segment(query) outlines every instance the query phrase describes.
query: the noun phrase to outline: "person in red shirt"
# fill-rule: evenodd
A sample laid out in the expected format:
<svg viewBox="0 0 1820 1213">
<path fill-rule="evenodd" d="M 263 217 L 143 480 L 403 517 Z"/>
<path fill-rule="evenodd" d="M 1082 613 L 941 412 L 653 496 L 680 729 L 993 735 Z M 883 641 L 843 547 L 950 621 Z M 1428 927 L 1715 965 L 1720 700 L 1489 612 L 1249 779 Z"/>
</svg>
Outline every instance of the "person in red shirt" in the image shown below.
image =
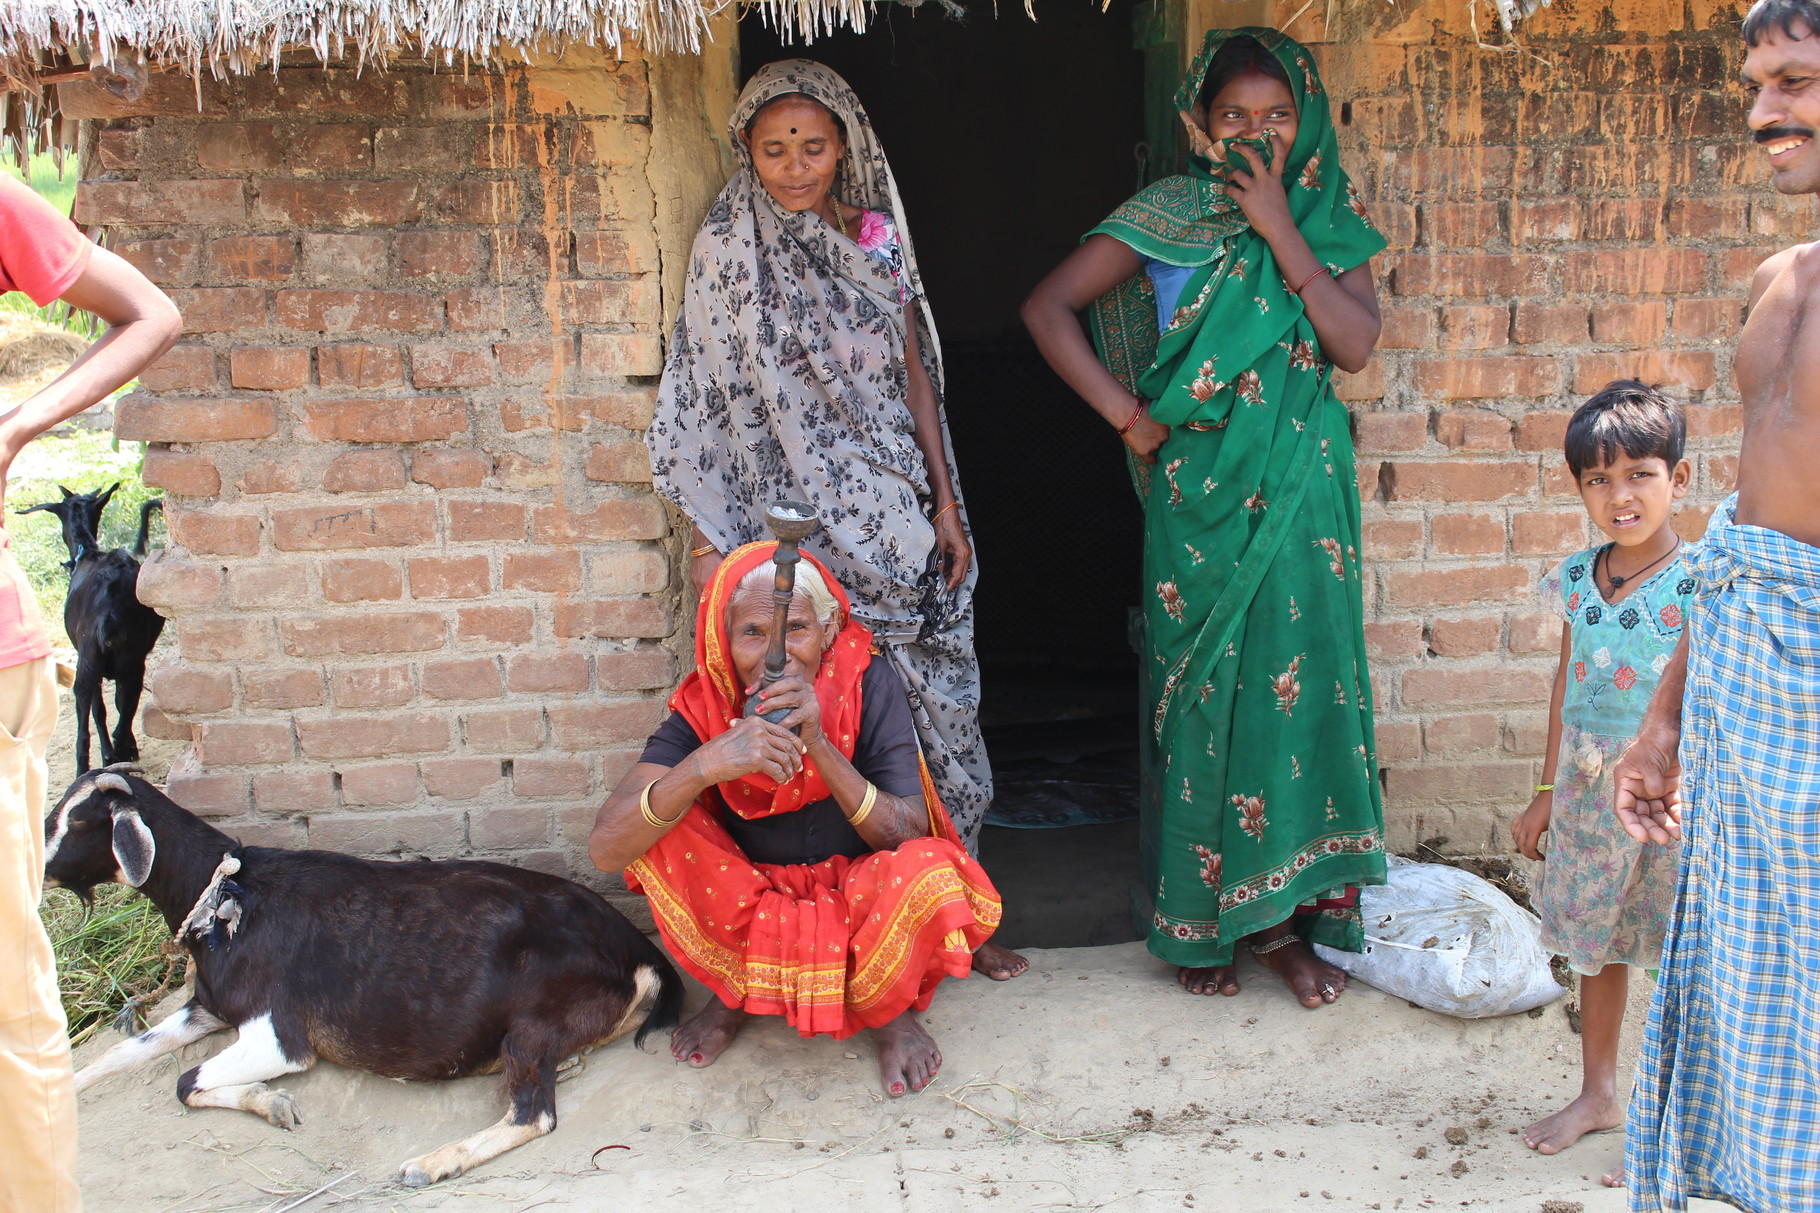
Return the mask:
<svg viewBox="0 0 1820 1213">
<path fill-rule="evenodd" d="M 75 1180 L 75 1102 L 68 1042 L 49 941 L 38 915 L 45 852 L 46 752 L 58 709 L 50 636 L 0 525 L 0 1213 L 78 1213 L 81 1199 Z M 166 296 L 123 259 L 90 243 L 72 223 L 21 182 L 0 173 L 0 292 L 21 291 L 41 306 L 60 299 L 103 320 L 108 330 L 56 380 L 0 416 L 0 510 L 4 505 L 5 478 L 15 457 L 36 436 L 90 407 L 139 374 L 174 343 L 182 327 L 178 311 Z"/>
</svg>

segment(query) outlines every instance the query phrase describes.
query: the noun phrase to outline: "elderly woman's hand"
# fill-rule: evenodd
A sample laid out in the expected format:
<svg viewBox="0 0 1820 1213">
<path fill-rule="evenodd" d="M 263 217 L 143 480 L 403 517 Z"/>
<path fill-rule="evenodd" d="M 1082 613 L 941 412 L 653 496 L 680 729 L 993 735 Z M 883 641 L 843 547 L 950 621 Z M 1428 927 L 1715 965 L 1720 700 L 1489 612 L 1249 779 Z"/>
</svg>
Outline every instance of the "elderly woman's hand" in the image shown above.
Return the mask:
<svg viewBox="0 0 1820 1213">
<path fill-rule="evenodd" d="M 761 692 L 758 712 L 765 713 L 780 709 L 787 710 L 789 714 L 779 720 L 776 725 L 791 732 L 800 742 L 805 751 L 821 739 L 820 705 L 812 685 L 798 675 L 791 674 L 785 676 Z"/>
<path fill-rule="evenodd" d="M 1226 192 L 1236 200 L 1254 230 L 1268 242 L 1281 233 L 1295 230 L 1295 224 L 1289 210 L 1284 182 L 1284 174 L 1288 150 L 1275 130 L 1267 132 L 1272 148 L 1272 163 L 1267 169 L 1256 150 L 1244 144 L 1237 145 L 1240 153 L 1250 166 L 1250 172 L 1234 169 L 1230 171 Z"/>
<path fill-rule="evenodd" d="M 785 727 L 752 715 L 735 721 L 728 730 L 700 746 L 692 756 L 703 777 L 715 783 L 727 782 L 751 774 L 762 774 L 781 784 L 793 777 L 802 767 L 806 745 Z"/>
<path fill-rule="evenodd" d="M 934 525 L 937 546 L 942 556 L 947 586 L 950 591 L 958 589 L 965 579 L 970 565 L 972 549 L 961 521 L 959 509 L 947 509 L 939 514 Z"/>
</svg>

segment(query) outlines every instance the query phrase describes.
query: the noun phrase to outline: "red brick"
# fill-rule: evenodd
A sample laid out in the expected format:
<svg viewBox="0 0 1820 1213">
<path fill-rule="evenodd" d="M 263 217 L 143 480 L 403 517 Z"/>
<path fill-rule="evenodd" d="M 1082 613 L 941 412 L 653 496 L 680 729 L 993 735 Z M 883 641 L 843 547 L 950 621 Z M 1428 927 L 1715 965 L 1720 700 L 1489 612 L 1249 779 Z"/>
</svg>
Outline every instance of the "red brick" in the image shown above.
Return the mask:
<svg viewBox="0 0 1820 1213">
<path fill-rule="evenodd" d="M 240 180 L 141 180 L 135 181 L 83 181 L 78 184 L 73 218 L 80 224 L 119 227 L 159 225 L 195 225 L 201 227 L 238 226 L 246 217 L 244 186 Z"/>
<path fill-rule="evenodd" d="M 1586 306 L 1575 304 L 1520 303 L 1516 309 L 1515 335 L 1518 342 L 1524 344 L 1579 344 L 1589 339 L 1589 314 Z"/>
<path fill-rule="evenodd" d="M 564 323 L 585 325 L 608 324 L 635 324 L 655 321 L 658 301 L 654 276 L 637 278 L 573 280 L 560 283 L 562 317 Z"/>
<path fill-rule="evenodd" d="M 1339 400 L 1349 403 L 1381 400 L 1388 388 L 1383 360 L 1374 359 L 1358 372 L 1348 373 L 1336 371 L 1332 378 L 1335 394 Z"/>
<path fill-rule="evenodd" d="M 553 740 L 558 748 L 572 752 L 586 751 L 639 742 L 647 737 L 668 712 L 663 699 L 651 698 L 599 703 L 555 703 L 547 709 Z"/>
<path fill-rule="evenodd" d="M 335 669 L 330 671 L 329 684 L 334 704 L 338 709 L 396 707 L 409 702 L 415 695 L 409 666 L 401 663 L 379 666 Z"/>
<path fill-rule="evenodd" d="M 323 345 L 317 348 L 318 376 L 322 386 L 369 388 L 402 385 L 402 357 L 395 348 L 360 344 Z"/>
<path fill-rule="evenodd" d="M 1554 512 L 1518 512 L 1512 516 L 1512 550 L 1521 555 L 1565 555 L 1585 545 L 1586 517 L 1582 511 L 1558 511 Z"/>
<path fill-rule="evenodd" d="M 1513 203 L 1511 225 L 1514 242 L 1520 244 L 1573 241 L 1580 238 L 1580 226 L 1585 204 L 1582 198 L 1541 197 L 1519 200 Z"/>
<path fill-rule="evenodd" d="M 652 480 L 649 453 L 644 443 L 635 439 L 595 443 L 590 447 L 583 473 L 589 480 L 612 483 L 648 483 Z"/>
<path fill-rule="evenodd" d="M 576 395 L 557 397 L 551 402 L 542 397 L 508 397 L 500 401 L 502 424 L 511 432 L 551 426 L 567 431 L 580 431 L 593 422 L 620 429 L 643 430 L 650 424 L 655 404 L 655 392 L 653 388 L 638 387 L 603 392 L 593 395 Z"/>
<path fill-rule="evenodd" d="M 670 564 L 668 554 L 654 547 L 621 547 L 596 549 L 590 557 L 589 589 L 597 595 L 608 597 L 661 593 L 669 584 Z"/>
<path fill-rule="evenodd" d="M 1437 417 L 1435 427 L 1436 438 L 1444 445 L 1454 449 L 1493 451 L 1507 451 L 1512 449 L 1511 424 L 1507 418 L 1493 411 L 1480 409 L 1446 411 Z"/>
<path fill-rule="evenodd" d="M 191 759 L 173 764 L 165 785 L 165 792 L 171 799 L 200 817 L 234 817 L 246 812 L 248 780 L 244 774 L 211 772 L 202 774 L 200 767 Z"/>
<path fill-rule="evenodd" d="M 590 510 L 570 509 L 560 506 L 543 506 L 535 508 L 532 518 L 532 537 L 540 543 L 596 542 L 613 539 L 660 539 L 667 533 L 668 525 L 661 504 L 654 496 L 646 496 L 601 500 Z"/>
<path fill-rule="evenodd" d="M 1496 715 L 1489 713 L 1471 713 L 1461 715 L 1442 717 L 1430 722 L 1425 729 L 1424 743 L 1426 751 L 1433 756 L 1448 758 L 1497 748 L 1501 735 Z"/>
<path fill-rule="evenodd" d="M 648 235 L 635 231 L 600 230 L 574 233 L 574 248 L 577 273 L 585 278 L 629 273 L 636 274 L 650 273 L 659 269 L 658 251 L 654 241 Z"/>
<path fill-rule="evenodd" d="M 506 324 L 507 290 L 501 287 L 470 287 L 449 291 L 446 298 L 448 325 L 451 330 L 462 332 L 498 329 Z"/>
<path fill-rule="evenodd" d="M 1684 341 L 1729 340 L 1735 338 L 1741 328 L 1743 320 L 1742 300 L 1738 298 L 1694 299 L 1676 299 L 1673 322 L 1673 332 L 1676 339 Z"/>
<path fill-rule="evenodd" d="M 554 593 L 573 593 L 581 588 L 581 562 L 579 553 L 572 551 L 525 551 L 506 554 L 501 584 L 503 589 L 518 589 Z"/>
<path fill-rule="evenodd" d="M 405 804 L 415 802 L 419 793 L 417 764 L 391 762 L 343 768 L 339 770 L 342 802 L 350 806 Z"/>
<path fill-rule="evenodd" d="M 1709 351 L 1686 351 L 1644 350 L 1618 353 L 1580 354 L 1575 361 L 1574 391 L 1582 396 L 1596 393 L 1614 380 L 1628 378 L 1638 379 L 1652 386 L 1677 385 L 1696 390 L 1710 389 L 1716 382 L 1715 354 Z"/>
<path fill-rule="evenodd" d="M 674 682 L 673 658 L 668 650 L 658 645 L 641 645 L 616 652 L 604 651 L 595 656 L 600 688 L 604 691 L 626 691 L 668 689 Z"/>
<path fill-rule="evenodd" d="M 492 590 L 489 557 L 482 555 L 453 557 L 416 557 L 408 562 L 412 597 L 418 599 L 474 598 L 484 596 Z"/>
<path fill-rule="evenodd" d="M 256 287 L 216 287 L 167 291 L 167 295 L 181 312 L 184 333 L 218 332 L 264 327 L 266 323 L 265 291 Z"/>
<path fill-rule="evenodd" d="M 323 488 L 329 492 L 372 492 L 402 488 L 406 482 L 403 454 L 395 450 L 357 450 L 343 453 L 333 460 L 324 473 Z"/>
<path fill-rule="evenodd" d="M 402 443 L 446 440 L 468 431 L 466 403 L 458 397 L 417 397 L 408 399 L 308 400 L 303 409 L 305 426 L 310 436 L 321 441 L 373 443 Z"/>
<path fill-rule="evenodd" d="M 383 502 L 354 507 L 328 509 L 317 507 L 273 511 L 274 546 L 286 551 L 322 551 L 382 547 L 414 546 L 432 542 L 435 536 L 435 505 L 431 502 Z"/>
<path fill-rule="evenodd" d="M 277 291 L 275 298 L 278 322 L 285 327 L 305 332 L 365 332 L 374 330 L 425 331 L 439 327 L 441 318 L 433 298 L 409 292 L 371 290 L 297 289 Z"/>
<path fill-rule="evenodd" d="M 1378 347 L 1383 350 L 1400 349 L 1426 349 L 1434 344 L 1435 323 L 1433 310 L 1425 307 L 1407 306 L 1387 306 L 1382 309 L 1381 318 L 1382 324 Z"/>
<path fill-rule="evenodd" d="M 182 560 L 168 547 L 155 554 L 142 565 L 137 578 L 136 593 L 142 603 L 154 607 L 190 608 L 210 605 L 219 597 L 224 573 L 218 564 Z"/>
<path fill-rule="evenodd" d="M 417 184 L 407 181 L 379 180 L 266 180 L 261 182 L 256 210 L 258 221 L 296 229 L 310 229 L 365 226 L 391 228 L 416 220 L 422 210 Z"/>
<path fill-rule="evenodd" d="M 284 390 L 307 385 L 310 371 L 310 351 L 308 347 L 239 347 L 230 352 L 230 380 L 234 387 L 257 390 Z"/>
<path fill-rule="evenodd" d="M 1735 287 L 1742 296 L 1761 264 L 1779 250 L 1763 247 L 1726 249 L 1713 255 L 1719 272 L 1719 287 Z"/>
<path fill-rule="evenodd" d="M 1560 453 L 1564 449 L 1565 431 L 1572 414 L 1569 410 L 1551 409 L 1530 409 L 1520 416 L 1517 423 L 1515 445 L 1518 450 Z"/>
<path fill-rule="evenodd" d="M 560 638 L 596 637 L 621 639 L 632 638 L 662 638 L 670 633 L 670 624 L 666 611 L 659 601 L 649 598 L 622 598 L 586 601 L 561 601 L 555 608 L 555 634 Z"/>
<path fill-rule="evenodd" d="M 561 376 L 561 368 L 571 361 L 568 341 L 546 338 L 495 343 L 493 348 L 501 376 L 508 382 L 548 382 Z"/>
<path fill-rule="evenodd" d="M 149 683 L 151 698 L 162 710 L 186 715 L 222 711 L 234 704 L 234 680 L 232 671 L 199 667 L 186 662 L 166 660 L 152 673 Z"/>
<path fill-rule="evenodd" d="M 1730 494 L 1736 487 L 1738 464 L 1738 457 L 1734 455 L 1709 455 L 1702 460 L 1704 465 L 1703 486 L 1708 492 L 1717 495 Z"/>
<path fill-rule="evenodd" d="M 283 710 L 319 706 L 326 701 L 321 671 L 313 668 L 262 667 L 241 669 L 242 708 L 262 710 Z"/>
<path fill-rule="evenodd" d="M 650 376 L 662 373 L 664 360 L 662 342 L 655 333 L 584 333 L 580 340 L 579 366 L 582 374 L 589 376 Z"/>
<path fill-rule="evenodd" d="M 1421 738 L 1418 723 L 1411 721 L 1387 721 L 1380 717 L 1376 723 L 1375 738 L 1375 755 L 1380 766 L 1413 761 L 1419 758 L 1421 751 Z"/>
<path fill-rule="evenodd" d="M 370 169 L 372 161 L 372 129 L 366 125 L 347 123 L 306 126 L 293 132 L 291 148 L 291 161 L 294 169 L 302 174 L 329 173 L 348 170 L 363 171 Z"/>
<path fill-rule="evenodd" d="M 1512 182 L 1513 158 L 1512 148 L 1500 146 L 1456 147 L 1433 146 L 1382 151 L 1380 155 L 1383 168 L 1382 187 L 1399 191 L 1476 196 L 1508 188 Z"/>
<path fill-rule="evenodd" d="M 279 167 L 283 161 L 283 149 L 270 123 L 239 123 L 235 124 L 210 124 L 199 127 L 196 132 L 194 156 L 199 167 L 209 172 L 238 173 L 269 170 Z"/>
<path fill-rule="evenodd" d="M 409 231 L 400 233 L 395 239 L 395 250 L 398 258 L 400 273 L 408 277 L 463 277 L 481 269 L 482 251 L 478 234 L 471 231 Z"/>
<path fill-rule="evenodd" d="M 165 513 L 167 529 L 171 543 L 197 554 L 224 555 L 256 555 L 260 548 L 261 520 L 256 514 L 241 514 L 195 509 L 167 509 Z"/>
<path fill-rule="evenodd" d="M 1431 295 L 1463 299 L 1502 296 L 1524 298 L 1547 295 L 1551 287 L 1551 267 L 1547 258 L 1524 254 L 1410 254 L 1398 258 L 1393 275 L 1395 293 L 1402 296 Z"/>
<path fill-rule="evenodd" d="M 255 721 L 213 721 L 200 723 L 195 750 L 204 767 L 276 764 L 290 761 L 294 751 L 290 723 Z"/>
<path fill-rule="evenodd" d="M 116 403 L 115 435 L 119 440 L 182 443 L 247 440 L 268 437 L 277 432 L 276 412 L 272 401 L 259 399 L 160 399 L 134 391 Z"/>
<path fill-rule="evenodd" d="M 253 803 L 257 812 L 279 814 L 319 812 L 335 808 L 334 774 L 326 770 L 306 770 L 265 771 L 254 776 L 252 782 Z"/>
<path fill-rule="evenodd" d="M 1590 241 L 1622 241 L 1632 248 L 1660 243 L 1662 239 L 1662 204 L 1657 198 L 1590 198 L 1581 238 Z"/>
<path fill-rule="evenodd" d="M 1530 593 L 1531 575 L 1519 565 L 1487 565 L 1463 568 L 1384 569 L 1380 574 L 1385 602 L 1393 606 L 1418 607 L 1461 605 L 1482 601 L 1500 602 Z"/>
<path fill-rule="evenodd" d="M 1367 556 L 1374 560 L 1392 560 L 1421 555 L 1423 546 L 1423 523 L 1418 519 L 1388 519 L 1380 518 L 1365 522 L 1363 528 L 1364 549 Z"/>
<path fill-rule="evenodd" d="M 323 594 L 328 601 L 340 603 L 395 600 L 403 597 L 403 583 L 401 570 L 397 564 L 383 560 L 350 558 L 325 561 L 322 567 Z"/>
<path fill-rule="evenodd" d="M 509 753 L 540 748 L 543 740 L 544 725 L 542 710 L 534 707 L 512 707 L 471 711 L 463 715 L 463 736 L 468 749 Z"/>
<path fill-rule="evenodd" d="M 221 483 L 219 471 L 211 457 L 205 454 L 178 453 L 159 447 L 151 447 L 146 450 L 141 470 L 142 478 L 147 485 L 163 488 L 170 493 L 181 496 L 211 497 L 219 494 Z"/>
<path fill-rule="evenodd" d="M 139 162 L 141 155 L 142 132 L 138 129 L 110 128 L 100 130 L 97 139 L 97 152 L 103 169 L 112 172 L 125 169 L 130 170 Z"/>
<path fill-rule="evenodd" d="M 353 813 L 320 817 L 311 819 L 309 840 L 311 847 L 362 855 L 450 856 L 462 847 L 463 824 L 458 815 L 452 816 L 446 811 L 433 812 L 377 813 Z"/>
<path fill-rule="evenodd" d="M 1457 305 L 1441 308 L 1442 327 L 1440 345 L 1445 350 L 1478 350 L 1498 347 L 1508 344 L 1510 335 L 1511 310 L 1508 306 L 1488 305 Z"/>
<path fill-rule="evenodd" d="M 491 470 L 491 460 L 485 453 L 471 450 L 455 450 L 421 449 L 412 455 L 411 474 L 413 481 L 441 489 L 480 487 Z"/>
<path fill-rule="evenodd" d="M 499 487 L 514 491 L 555 487 L 561 482 L 561 470 L 555 463 L 538 460 L 512 452 L 502 452 L 495 460 L 493 476 Z"/>
<path fill-rule="evenodd" d="M 534 614 L 530 607 L 465 607 L 457 611 L 457 640 L 513 645 L 528 644 L 532 637 Z"/>
<path fill-rule="evenodd" d="M 502 765 L 499 760 L 488 758 L 448 758 L 427 760 L 420 765 L 425 789 L 432 796 L 450 800 L 468 800 L 481 796 L 503 782 Z"/>
<path fill-rule="evenodd" d="M 303 268 L 308 275 L 334 287 L 383 282 L 389 275 L 389 257 L 387 239 L 382 235 L 368 234 L 306 232 L 302 238 Z"/>
<path fill-rule="evenodd" d="M 1500 203 L 1488 201 L 1428 201 L 1418 206 L 1424 242 L 1431 248 L 1454 248 L 1479 249 L 1501 240 L 1504 235 L 1503 208 Z"/>
<path fill-rule="evenodd" d="M 1558 653 L 1563 625 L 1555 615 L 1543 613 L 1525 613 L 1511 616 L 1508 645 L 1511 654 Z"/>
<path fill-rule="evenodd" d="M 448 502 L 450 542 L 523 541 L 529 513 L 524 506 L 504 501 L 469 501 Z"/>
<path fill-rule="evenodd" d="M 1429 647 L 1436 654 L 1443 657 L 1477 655 L 1494 652 L 1499 647 L 1502 631 L 1502 619 L 1495 615 L 1458 619 L 1438 618 L 1432 621 L 1429 630 Z"/>
<path fill-rule="evenodd" d="M 1580 251 L 1564 254 L 1559 271 L 1560 288 L 1571 293 L 1608 293 L 1626 296 L 1649 294 L 1699 292 L 1707 286 L 1707 257 L 1703 251 L 1659 246 L 1643 256 L 1634 250 Z"/>
<path fill-rule="evenodd" d="M 499 698 L 504 693 L 498 662 L 492 657 L 473 657 L 424 662 L 421 673 L 422 688 L 425 694 L 441 700 L 487 700 Z"/>
<path fill-rule="evenodd" d="M 196 390 L 205 391 L 215 387 L 214 351 L 209 347 L 197 344 L 181 344 L 175 346 L 151 366 L 141 372 L 139 378 L 142 386 L 153 391 L 164 392 Z"/>
<path fill-rule="evenodd" d="M 1548 700 L 1551 689 L 1551 675 L 1536 668 L 1474 667 L 1463 663 L 1450 661 L 1430 663 L 1404 671 L 1401 677 L 1401 701 L 1407 707 L 1430 709 L 1477 705 L 1501 705 Z"/>
<path fill-rule="evenodd" d="M 1355 412 L 1354 419 L 1357 449 L 1361 454 L 1418 450 L 1427 444 L 1429 415 L 1424 411 L 1417 412 L 1372 410 Z"/>
<path fill-rule="evenodd" d="M 428 195 L 426 218 L 434 223 L 455 226 L 514 225 L 524 220 L 524 194 L 516 180 L 486 180 L 469 178 L 456 180 L 440 187 Z"/>
<path fill-rule="evenodd" d="M 586 762 L 574 758 L 550 756 L 521 758 L 514 761 L 512 772 L 514 795 L 527 798 L 551 796 L 581 796 L 589 791 L 589 772 Z"/>
<path fill-rule="evenodd" d="M 1419 806 L 1453 808 L 1465 804 L 1488 802 L 1519 806 L 1527 802 L 1534 769 L 1530 762 L 1478 763 L 1450 763 L 1429 767 L 1402 767 L 1390 769 L 1386 776 L 1386 800 L 1399 810 Z"/>
<path fill-rule="evenodd" d="M 332 760 L 440 752 L 450 748 L 452 733 L 449 718 L 418 712 L 395 712 L 382 715 L 363 717 L 344 715 L 323 719 L 297 721 L 300 747 L 306 755 L 319 760 Z"/>
<path fill-rule="evenodd" d="M 413 386 L 421 389 L 432 388 L 485 386 L 493 381 L 493 365 L 487 350 L 455 346 L 418 344 L 411 348 Z"/>
<path fill-rule="evenodd" d="M 1364 623 L 1364 630 L 1368 656 L 1372 662 L 1399 661 L 1421 656 L 1426 652 L 1422 626 L 1418 620 L 1389 620 Z"/>
<path fill-rule="evenodd" d="M 294 240 L 284 237 L 226 237 L 212 240 L 208 246 L 207 265 L 210 276 L 215 279 L 248 279 L 262 281 L 281 281 L 292 274 L 296 265 L 296 248 Z"/>
<path fill-rule="evenodd" d="M 1568 470 L 1564 461 L 1551 461 L 1544 462 L 1542 478 L 1543 496 L 1547 498 L 1567 498 L 1578 500 L 1580 496 L 1578 482 Z"/>
<path fill-rule="evenodd" d="M 1592 311 L 1592 335 L 1595 342 L 1641 348 L 1658 342 L 1666 330 L 1667 304 L 1661 300 L 1639 303 L 1614 303 Z"/>
<path fill-rule="evenodd" d="M 285 650 L 291 656 L 310 656 L 342 654 L 421 652 L 442 648 L 445 640 L 445 620 L 441 614 L 433 612 L 379 613 L 284 620 L 279 624 Z"/>
<path fill-rule="evenodd" d="M 1418 392 L 1446 399 L 1495 399 L 1548 396 L 1559 390 L 1561 379 L 1560 365 L 1555 359 L 1542 357 L 1504 356 L 1500 357 L 1437 358 L 1416 363 L 1415 385 Z"/>
<path fill-rule="evenodd" d="M 1687 435 L 1691 438 L 1728 437 L 1742 433 L 1743 417 L 1742 405 L 1689 405 L 1685 410 Z"/>
<path fill-rule="evenodd" d="M 1468 501 L 1495 501 L 1532 492 L 1536 484 L 1536 470 L 1533 462 L 1445 461 L 1405 460 L 1386 465 L 1386 472 L 1379 477 L 1387 500 L 1453 503 Z"/>
<path fill-rule="evenodd" d="M 188 659 L 207 662 L 255 660 L 268 655 L 272 650 L 271 621 L 265 618 L 222 618 L 200 619 L 189 617 L 180 617 L 172 622 L 176 630 L 179 651 Z"/>
<path fill-rule="evenodd" d="M 548 810 L 541 806 L 491 806 L 474 812 L 470 821 L 470 842 L 479 851 L 521 848 L 547 842 L 549 838 Z"/>
<path fill-rule="evenodd" d="M 1431 520 L 1431 543 L 1435 553 L 1451 555 L 1469 555 L 1502 554 L 1505 548 L 1505 527 L 1503 518 L 1498 515 L 1460 513 L 1455 511 L 1436 511 Z"/>
<path fill-rule="evenodd" d="M 584 654 L 573 652 L 553 652 L 549 653 L 523 653 L 512 656 L 507 667 L 507 689 L 516 693 L 586 692 L 590 684 L 589 662 Z"/>
<path fill-rule="evenodd" d="M 121 242 L 112 249 L 153 283 L 166 287 L 193 285 L 198 276 L 197 258 L 198 243 L 189 239 L 149 239 Z"/>
</svg>

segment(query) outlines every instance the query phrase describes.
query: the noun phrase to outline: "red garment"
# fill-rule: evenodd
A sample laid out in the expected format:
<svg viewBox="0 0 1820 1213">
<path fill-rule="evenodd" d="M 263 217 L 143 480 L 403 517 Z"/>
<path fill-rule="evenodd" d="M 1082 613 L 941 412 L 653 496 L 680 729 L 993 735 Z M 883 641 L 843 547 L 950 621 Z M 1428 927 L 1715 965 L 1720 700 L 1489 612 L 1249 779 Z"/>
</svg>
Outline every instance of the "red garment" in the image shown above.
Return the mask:
<svg viewBox="0 0 1820 1213">
<path fill-rule="evenodd" d="M 59 298 L 86 270 L 93 246 L 73 224 L 23 182 L 0 172 L 0 292 L 21 291 L 42 307 Z"/>
<path fill-rule="evenodd" d="M 811 865 L 755 865 L 741 852 L 717 816 L 721 800 L 748 820 L 800 808 L 828 796 L 825 782 L 807 766 L 782 788 L 755 775 L 716 786 L 626 872 L 628 884 L 649 897 L 655 920 L 673 957 L 727 1005 L 757 1014 L 780 1014 L 805 1037 L 824 1032 L 839 1038 L 928 1006 L 942 977 L 968 975 L 973 950 L 989 938 L 1001 919 L 1002 902 L 980 865 L 962 848 L 924 767 L 922 781 L 932 834 L 852 860 L 842 855 Z M 723 562 L 702 600 L 697 622 L 697 666 L 670 701 L 706 742 L 731 727 L 743 702 L 724 634 L 725 607 L 743 575 L 772 556 L 775 543 L 738 548 Z M 825 735 L 850 758 L 861 709 L 861 677 L 871 657 L 871 635 L 849 615 L 847 599 L 830 573 L 815 562 L 840 605 L 844 623 L 815 681 Z"/>
</svg>

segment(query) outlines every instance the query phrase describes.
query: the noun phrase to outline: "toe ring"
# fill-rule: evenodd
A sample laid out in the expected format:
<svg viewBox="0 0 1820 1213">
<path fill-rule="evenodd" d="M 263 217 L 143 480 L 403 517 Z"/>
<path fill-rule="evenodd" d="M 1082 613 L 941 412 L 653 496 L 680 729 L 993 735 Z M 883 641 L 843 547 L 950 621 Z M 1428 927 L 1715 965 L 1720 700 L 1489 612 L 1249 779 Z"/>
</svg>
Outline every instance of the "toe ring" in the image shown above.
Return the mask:
<svg viewBox="0 0 1820 1213">
<path fill-rule="evenodd" d="M 1336 997 L 1338 991 L 1330 984 L 1322 984 L 1321 991 L 1324 996 L 1329 998 Z"/>
</svg>

